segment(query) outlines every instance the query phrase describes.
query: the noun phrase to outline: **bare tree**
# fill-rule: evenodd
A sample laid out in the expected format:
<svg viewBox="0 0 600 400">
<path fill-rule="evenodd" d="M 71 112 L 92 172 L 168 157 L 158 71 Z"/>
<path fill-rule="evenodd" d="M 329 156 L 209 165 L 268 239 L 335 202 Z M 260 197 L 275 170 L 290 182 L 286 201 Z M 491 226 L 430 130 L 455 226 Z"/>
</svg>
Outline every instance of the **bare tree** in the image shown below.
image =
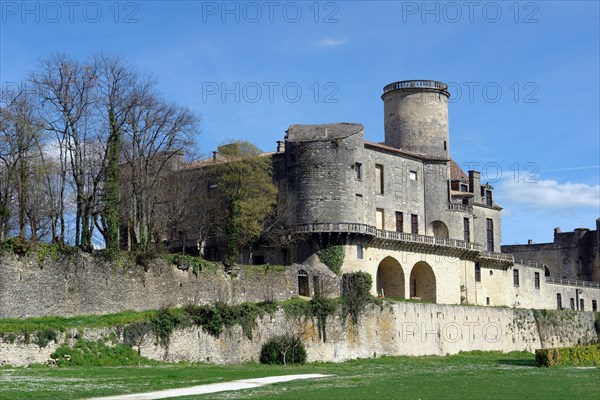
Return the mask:
<svg viewBox="0 0 600 400">
<path fill-rule="evenodd" d="M 145 345 L 151 341 L 153 337 L 153 325 L 149 322 L 136 322 L 126 325 L 123 331 L 123 340 L 126 345 L 137 348 L 137 365 L 139 369 L 141 366 L 141 347 Z"/>
<path fill-rule="evenodd" d="M 151 242 L 156 242 L 160 240 L 156 214 L 159 205 L 162 201 L 160 191 L 168 188 L 165 179 L 169 172 L 178 169 L 186 148 L 192 147 L 192 140 L 198 132 L 199 118 L 189 110 L 160 100 L 152 90 L 153 83 L 147 82 L 138 89 L 138 100 L 128 116 L 125 131 L 123 151 L 126 181 L 124 192 L 130 196 L 124 204 L 124 213 L 128 230 L 128 242 L 130 247 L 148 250 Z"/>
<path fill-rule="evenodd" d="M 61 148 L 61 159 L 68 163 L 70 177 L 75 188 L 76 205 L 75 244 L 87 250 L 91 249 L 91 240 L 93 231 L 92 212 L 97 201 L 105 162 L 106 142 L 102 137 L 102 132 L 97 128 L 92 107 L 96 100 L 95 93 L 98 83 L 98 65 L 94 61 L 83 64 L 69 58 L 63 54 L 57 54 L 42 61 L 39 72 L 32 74 L 30 79 L 33 84 L 44 108 L 48 129 L 56 134 L 58 144 Z"/>
<path fill-rule="evenodd" d="M 35 111 L 32 103 L 26 93 L 16 93 L 10 101 L 8 107 L 3 110 L 2 117 L 3 121 L 0 127 L 0 159 L 3 164 L 3 170 L 6 175 L 2 198 L 6 213 L 10 213 L 9 195 L 14 195 L 14 203 L 18 224 L 18 235 L 24 240 L 27 235 L 27 229 L 31 222 L 27 217 L 34 208 L 40 206 L 32 201 L 31 194 L 39 190 L 32 187 L 35 170 L 35 165 L 39 163 L 40 155 L 38 145 L 41 133 L 41 122 Z M 32 240 L 36 239 L 35 229 L 32 229 Z"/>
</svg>

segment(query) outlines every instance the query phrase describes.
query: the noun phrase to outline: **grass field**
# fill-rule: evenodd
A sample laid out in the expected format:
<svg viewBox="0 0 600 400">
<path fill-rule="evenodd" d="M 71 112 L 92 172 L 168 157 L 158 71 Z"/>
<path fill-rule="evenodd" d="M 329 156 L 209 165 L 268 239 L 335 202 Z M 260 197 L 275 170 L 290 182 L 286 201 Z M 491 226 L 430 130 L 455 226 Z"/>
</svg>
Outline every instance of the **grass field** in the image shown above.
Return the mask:
<svg viewBox="0 0 600 400">
<path fill-rule="evenodd" d="M 445 357 L 389 357 L 351 361 L 339 364 L 323 363 L 284 367 L 253 364 L 238 366 L 192 365 L 167 365 L 155 367 L 89 368 L 34 368 L 0 369 L 0 399 L 72 399 L 142 392 L 170 388 L 182 387 L 247 378 L 304 373 L 334 374 L 333 377 L 271 385 L 255 389 L 201 396 L 181 397 L 177 399 L 297 399 L 324 400 L 347 399 L 532 399 L 597 399 L 600 393 L 600 368 L 539 368 L 535 366 L 534 356 L 529 353 L 486 353 L 474 352 Z"/>
</svg>

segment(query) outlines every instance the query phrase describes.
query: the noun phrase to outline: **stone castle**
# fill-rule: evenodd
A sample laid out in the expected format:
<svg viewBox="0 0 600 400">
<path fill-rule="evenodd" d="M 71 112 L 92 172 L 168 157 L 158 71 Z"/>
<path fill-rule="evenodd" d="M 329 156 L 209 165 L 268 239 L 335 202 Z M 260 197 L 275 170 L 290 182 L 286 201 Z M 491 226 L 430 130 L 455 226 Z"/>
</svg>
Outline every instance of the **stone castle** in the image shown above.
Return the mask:
<svg viewBox="0 0 600 400">
<path fill-rule="evenodd" d="M 372 295 L 405 299 L 415 299 L 444 304 L 464 304 L 556 309 L 597 310 L 600 293 L 600 238 L 597 231 L 578 231 L 570 235 L 555 233 L 560 243 L 501 247 L 501 208 L 494 200 L 494 188 L 488 184 L 483 184 L 477 171 L 465 172 L 451 159 L 448 122 L 448 89 L 444 83 L 428 80 L 410 80 L 388 84 L 383 90 L 385 141 L 381 143 L 365 142 L 363 125 L 352 123 L 290 126 L 272 157 L 275 181 L 285 190 L 292 208 L 288 222 L 290 233 L 310 238 L 278 251 L 264 249 L 253 252 L 255 262 L 291 265 L 298 262 L 309 267 L 320 263 L 314 253 L 327 244 L 342 245 L 346 251 L 342 272 L 365 271 L 373 276 Z M 308 267 L 299 278 L 302 293 L 313 294 L 314 289 Z M 211 240 L 201 245 L 203 252 L 211 251 Z M 568 242 L 571 250 L 565 249 L 561 242 Z"/>
</svg>

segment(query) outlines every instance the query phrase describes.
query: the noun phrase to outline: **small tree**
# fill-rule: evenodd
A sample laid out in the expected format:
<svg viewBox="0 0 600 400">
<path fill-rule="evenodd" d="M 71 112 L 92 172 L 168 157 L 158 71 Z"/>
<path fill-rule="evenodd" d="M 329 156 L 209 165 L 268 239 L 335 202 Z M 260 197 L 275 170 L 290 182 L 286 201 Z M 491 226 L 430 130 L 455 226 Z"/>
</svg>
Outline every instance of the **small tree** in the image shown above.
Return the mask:
<svg viewBox="0 0 600 400">
<path fill-rule="evenodd" d="M 125 326 L 123 333 L 123 340 L 126 345 L 133 347 L 137 347 L 137 360 L 138 369 L 141 365 L 141 346 L 149 342 L 152 338 L 153 327 L 151 323 L 147 322 L 136 322 Z"/>
</svg>

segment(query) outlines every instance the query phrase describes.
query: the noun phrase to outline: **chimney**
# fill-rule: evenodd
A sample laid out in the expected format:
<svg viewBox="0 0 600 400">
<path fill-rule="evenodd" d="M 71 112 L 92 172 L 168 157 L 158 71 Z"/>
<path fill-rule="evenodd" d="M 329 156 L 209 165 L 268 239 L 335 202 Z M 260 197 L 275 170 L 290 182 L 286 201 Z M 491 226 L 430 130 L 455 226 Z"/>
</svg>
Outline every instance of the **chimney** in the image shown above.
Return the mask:
<svg viewBox="0 0 600 400">
<path fill-rule="evenodd" d="M 470 170 L 469 172 L 468 170 L 469 178 L 469 188 L 471 193 L 474 193 L 479 194 L 480 188 L 481 187 L 480 180 L 480 172 L 472 170 Z"/>
<path fill-rule="evenodd" d="M 528 245 L 532 245 L 533 244 L 533 240 L 532 239 L 528 239 L 527 243 Z"/>
</svg>

